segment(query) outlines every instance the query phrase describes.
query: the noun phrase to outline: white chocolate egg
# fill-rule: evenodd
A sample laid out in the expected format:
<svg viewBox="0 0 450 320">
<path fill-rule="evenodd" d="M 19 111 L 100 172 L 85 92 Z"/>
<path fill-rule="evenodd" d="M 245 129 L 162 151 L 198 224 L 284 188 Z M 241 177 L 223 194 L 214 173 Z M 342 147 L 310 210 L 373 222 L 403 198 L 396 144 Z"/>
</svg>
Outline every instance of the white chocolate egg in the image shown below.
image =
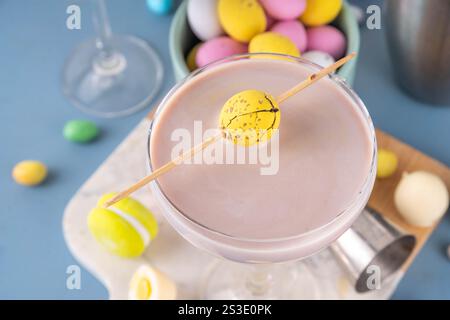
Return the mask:
<svg viewBox="0 0 450 320">
<path fill-rule="evenodd" d="M 302 57 L 314 63 L 315 63 L 324 68 L 329 66 L 333 64 L 335 61 L 333 57 L 329 54 L 325 52 L 320 51 L 316 51 L 312 50 L 314 51 L 308 51 L 303 54 Z"/>
<path fill-rule="evenodd" d="M 175 283 L 164 274 L 163 273 L 148 265 L 142 265 L 134 273 L 130 282 L 129 295 L 129 300 L 172 300 L 176 299 L 177 293 L 177 289 Z"/>
<path fill-rule="evenodd" d="M 224 32 L 219 21 L 217 7 L 217 0 L 189 0 L 187 8 L 187 15 L 189 24 L 194 34 L 202 41 L 206 41 L 224 34 Z"/>
<path fill-rule="evenodd" d="M 411 173 L 405 173 L 396 188 L 394 196 L 395 205 L 398 211 L 405 220 L 409 223 L 416 226 L 427 227 L 431 226 L 441 218 L 447 211 L 449 204 L 449 194 L 445 184 L 442 179 L 434 174 L 424 171 L 416 171 Z"/>
<path fill-rule="evenodd" d="M 359 25 L 361 25 L 364 23 L 365 15 L 364 11 L 363 10 L 360 6 L 354 5 L 350 5 L 351 11 L 354 15 L 356 19 L 357 20 Z"/>
</svg>

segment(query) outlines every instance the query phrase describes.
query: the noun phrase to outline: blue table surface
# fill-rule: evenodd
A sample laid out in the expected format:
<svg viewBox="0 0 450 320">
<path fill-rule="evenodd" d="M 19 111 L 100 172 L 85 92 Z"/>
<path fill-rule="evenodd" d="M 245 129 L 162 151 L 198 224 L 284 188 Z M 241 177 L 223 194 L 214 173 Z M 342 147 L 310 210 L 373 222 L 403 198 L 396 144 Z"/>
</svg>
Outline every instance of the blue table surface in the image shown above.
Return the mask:
<svg viewBox="0 0 450 320">
<path fill-rule="evenodd" d="M 48 0 L 42 1 L 0 0 L 0 108 L 1 112 L 0 197 L 0 299 L 106 299 L 108 294 L 104 286 L 83 268 L 80 290 L 67 290 L 66 285 L 66 267 L 78 263 L 70 253 L 64 241 L 61 224 L 64 208 L 74 193 L 146 114 L 151 107 L 129 117 L 111 120 L 92 118 L 72 107 L 61 92 L 61 71 L 65 60 L 75 45 L 94 35 L 90 20 L 92 4 L 89 0 Z M 359 65 L 355 85 L 355 89 L 367 105 L 376 126 L 386 131 L 450 166 L 450 107 L 434 107 L 415 101 L 398 89 L 392 77 L 391 66 L 382 30 L 373 31 L 363 30 Z M 450 299 L 450 261 L 445 254 L 446 248 L 450 243 L 450 217 L 446 215 L 401 282 L 393 297 L 397 299 Z M 160 97 L 174 84 L 169 56 L 168 37 L 171 16 L 155 16 L 147 11 L 144 0 L 108 0 L 111 23 L 115 32 L 132 34 L 143 38 L 156 48 L 164 63 L 165 77 Z M 36 188 L 25 188 L 14 183 L 10 177 L 13 164 L 24 159 L 37 159 L 47 163 L 51 173 L 44 185 Z M 75 145 L 64 140 L 61 131 L 66 121 L 75 118 L 94 119 L 102 129 L 102 135 L 95 143 L 88 145 Z M 82 29 L 70 31 L 65 27 L 66 9 L 69 4 L 79 4 L 82 11 Z"/>
</svg>

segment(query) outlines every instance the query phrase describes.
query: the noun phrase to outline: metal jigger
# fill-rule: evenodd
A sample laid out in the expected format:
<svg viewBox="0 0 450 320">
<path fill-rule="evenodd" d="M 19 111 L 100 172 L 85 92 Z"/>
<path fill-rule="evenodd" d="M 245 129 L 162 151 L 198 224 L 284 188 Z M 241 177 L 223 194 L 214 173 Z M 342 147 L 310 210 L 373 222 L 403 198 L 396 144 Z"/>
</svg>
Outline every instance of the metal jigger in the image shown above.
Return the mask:
<svg viewBox="0 0 450 320">
<path fill-rule="evenodd" d="M 370 209 L 366 208 L 350 229 L 349 229 L 337 240 L 331 245 L 331 249 L 339 262 L 347 272 L 351 282 L 355 287 L 356 291 L 362 293 L 374 289 L 368 284 L 374 268 L 378 268 L 380 275 L 379 283 L 382 286 L 384 282 L 400 268 L 410 255 L 416 243 L 416 238 L 412 235 L 405 234 L 381 217 L 381 215 Z"/>
</svg>

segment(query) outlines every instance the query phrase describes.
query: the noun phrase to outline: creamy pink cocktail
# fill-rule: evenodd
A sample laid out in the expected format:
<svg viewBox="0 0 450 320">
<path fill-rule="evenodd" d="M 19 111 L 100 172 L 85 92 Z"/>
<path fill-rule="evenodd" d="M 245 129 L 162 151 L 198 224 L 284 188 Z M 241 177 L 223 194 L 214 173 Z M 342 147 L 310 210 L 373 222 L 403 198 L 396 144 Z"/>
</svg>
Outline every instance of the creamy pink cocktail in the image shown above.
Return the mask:
<svg viewBox="0 0 450 320">
<path fill-rule="evenodd" d="M 181 234 L 196 245 L 232 260 L 251 262 L 277 262 L 303 258 L 327 246 L 347 229 L 357 217 L 368 200 L 374 181 L 375 136 L 371 120 L 363 104 L 347 86 L 335 78 L 324 78 L 281 104 L 281 121 L 279 131 L 279 167 L 277 173 L 272 175 L 261 175 L 260 164 L 183 164 L 159 178 L 152 186 L 166 217 Z M 194 132 L 194 121 L 201 121 L 204 129 L 217 128 L 220 110 L 226 101 L 236 93 L 249 89 L 261 90 L 277 96 L 301 81 L 318 69 L 313 65 L 300 60 L 290 61 L 267 59 L 251 59 L 241 58 L 228 60 L 211 66 L 192 76 L 172 90 L 160 106 L 152 126 L 149 142 L 150 165 L 153 170 L 171 160 L 173 147 L 178 143 L 171 140 L 172 133 L 181 128 Z"/>
</svg>

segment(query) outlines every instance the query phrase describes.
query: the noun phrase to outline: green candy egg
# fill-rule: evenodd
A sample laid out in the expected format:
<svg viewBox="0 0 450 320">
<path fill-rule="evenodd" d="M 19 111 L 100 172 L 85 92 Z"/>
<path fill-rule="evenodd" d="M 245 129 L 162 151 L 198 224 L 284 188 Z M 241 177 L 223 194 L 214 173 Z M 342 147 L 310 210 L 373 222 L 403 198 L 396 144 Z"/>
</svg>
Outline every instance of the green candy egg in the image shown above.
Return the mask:
<svg viewBox="0 0 450 320">
<path fill-rule="evenodd" d="M 66 140 L 73 142 L 82 143 L 87 143 L 95 139 L 99 135 L 99 130 L 95 123 L 91 121 L 83 120 L 72 120 L 68 122 L 64 127 L 63 134 Z"/>
</svg>

